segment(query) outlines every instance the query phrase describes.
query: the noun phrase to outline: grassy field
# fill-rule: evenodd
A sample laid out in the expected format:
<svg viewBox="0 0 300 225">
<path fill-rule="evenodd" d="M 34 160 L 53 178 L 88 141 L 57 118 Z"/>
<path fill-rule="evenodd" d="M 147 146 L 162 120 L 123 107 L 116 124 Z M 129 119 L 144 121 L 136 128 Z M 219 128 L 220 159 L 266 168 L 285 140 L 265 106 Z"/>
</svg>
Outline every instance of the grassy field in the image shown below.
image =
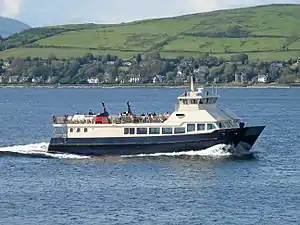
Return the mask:
<svg viewBox="0 0 300 225">
<path fill-rule="evenodd" d="M 288 51 L 286 52 L 268 52 L 252 53 L 248 53 L 249 58 L 252 60 L 261 60 L 265 61 L 280 60 L 287 60 L 291 58 L 300 58 L 300 51 Z M 187 52 L 174 52 L 176 53 L 168 52 L 163 52 L 160 54 L 164 57 L 169 58 L 175 58 L 179 55 L 187 57 L 196 57 L 200 56 L 200 54 Z M 222 54 L 211 54 L 211 55 L 224 58 L 223 59 L 229 60 L 233 54 L 224 53 Z"/>
<path fill-rule="evenodd" d="M 29 56 L 31 57 L 35 57 L 48 58 L 50 54 L 55 54 L 56 57 L 60 59 L 67 59 L 74 58 L 85 55 L 87 53 L 91 53 L 95 55 L 109 54 L 114 55 L 118 55 L 122 58 L 127 59 L 131 58 L 133 55 L 137 55 L 138 53 L 131 52 L 109 51 L 87 50 L 89 49 L 75 49 L 53 48 L 14 48 L 4 51 L 0 52 L 0 58 L 5 58 L 14 57 L 25 58 Z"/>
<path fill-rule="evenodd" d="M 13 36 L 9 43 L 14 43 L 14 39 L 24 44 L 12 49 L 0 52 L 0 57 L 4 58 L 13 56 L 17 57 L 33 56 L 48 57 L 51 53 L 60 58 L 67 58 L 80 56 L 88 52 L 95 54 L 115 54 L 125 59 L 137 54 L 153 50 L 161 51 L 162 55 L 166 57 L 189 56 L 197 56 L 205 52 L 209 52 L 214 55 L 221 55 L 225 58 L 229 58 L 232 53 L 246 52 L 253 59 L 273 60 L 278 59 L 288 59 L 292 57 L 299 57 L 300 49 L 300 31 L 299 27 L 300 15 L 300 5 L 270 5 L 264 6 L 227 10 L 198 14 L 188 15 L 172 18 L 138 21 L 130 23 L 102 26 L 93 24 L 79 25 L 68 25 L 50 28 L 59 30 L 50 31 L 47 37 L 41 35 L 45 32 L 41 30 L 37 36 L 34 29 Z M 26 48 L 26 36 L 30 36 L 35 48 Z M 229 35 L 238 34 L 238 37 Z"/>
<path fill-rule="evenodd" d="M 179 36 L 176 40 L 169 42 L 169 45 L 164 46 L 163 50 L 169 50 L 190 51 L 213 52 L 219 53 L 230 52 L 249 52 L 255 50 L 263 51 L 272 50 L 280 50 L 282 46 L 286 43 L 286 39 L 282 38 L 220 38 L 198 37 L 193 37 Z"/>
<path fill-rule="evenodd" d="M 290 49 L 300 49 L 300 40 L 297 41 L 288 46 Z"/>
</svg>

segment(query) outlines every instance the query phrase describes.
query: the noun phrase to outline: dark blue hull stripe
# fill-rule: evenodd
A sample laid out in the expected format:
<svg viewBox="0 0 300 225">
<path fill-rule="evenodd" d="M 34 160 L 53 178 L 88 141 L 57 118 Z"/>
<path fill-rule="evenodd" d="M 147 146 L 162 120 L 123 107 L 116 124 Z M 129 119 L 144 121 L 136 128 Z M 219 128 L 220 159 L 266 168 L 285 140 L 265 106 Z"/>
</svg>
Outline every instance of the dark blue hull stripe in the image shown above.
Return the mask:
<svg viewBox="0 0 300 225">
<path fill-rule="evenodd" d="M 53 152 L 61 152 L 86 155 L 119 155 L 148 154 L 162 152 L 162 153 L 169 152 L 177 152 L 193 150 L 201 150 L 219 144 L 232 144 L 236 146 L 241 142 L 247 143 L 250 146 L 254 146 L 253 145 L 265 127 L 249 127 L 247 128 L 243 128 L 237 129 L 216 131 L 210 134 L 199 134 L 185 135 L 167 136 L 145 137 L 129 137 L 107 138 L 52 138 L 49 146 L 48 151 Z"/>
</svg>

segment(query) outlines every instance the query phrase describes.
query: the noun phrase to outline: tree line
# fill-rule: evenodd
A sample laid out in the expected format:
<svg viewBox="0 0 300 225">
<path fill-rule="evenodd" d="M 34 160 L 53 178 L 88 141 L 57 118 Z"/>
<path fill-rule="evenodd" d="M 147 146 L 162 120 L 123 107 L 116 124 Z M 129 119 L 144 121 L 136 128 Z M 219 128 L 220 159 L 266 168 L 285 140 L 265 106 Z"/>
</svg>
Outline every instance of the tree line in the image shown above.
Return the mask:
<svg viewBox="0 0 300 225">
<path fill-rule="evenodd" d="M 243 78 L 240 82 L 251 84 L 257 82 L 257 76 L 262 75 L 267 76 L 267 83 L 277 82 L 283 84 L 297 82 L 300 77 L 300 62 L 295 59 L 284 61 L 263 62 L 258 60 L 254 61 L 250 61 L 247 54 L 237 54 L 232 56 L 230 60 L 227 60 L 213 56 L 207 53 L 203 54 L 198 57 L 178 57 L 174 59 L 170 59 L 162 58 L 158 52 L 151 52 L 143 55 L 139 54 L 131 60 L 123 60 L 116 56 L 108 54 L 102 55 L 94 55 L 89 53 L 81 57 L 69 59 L 58 59 L 53 53 L 46 59 L 36 57 L 0 59 L 0 69 L 1 83 L 26 83 L 49 84 L 88 84 L 91 77 L 100 84 L 146 84 L 153 83 L 165 85 L 181 85 L 187 82 L 189 76 L 193 74 L 197 82 L 202 84 L 213 83 L 228 83 L 237 82 L 236 76 L 243 73 Z"/>
</svg>

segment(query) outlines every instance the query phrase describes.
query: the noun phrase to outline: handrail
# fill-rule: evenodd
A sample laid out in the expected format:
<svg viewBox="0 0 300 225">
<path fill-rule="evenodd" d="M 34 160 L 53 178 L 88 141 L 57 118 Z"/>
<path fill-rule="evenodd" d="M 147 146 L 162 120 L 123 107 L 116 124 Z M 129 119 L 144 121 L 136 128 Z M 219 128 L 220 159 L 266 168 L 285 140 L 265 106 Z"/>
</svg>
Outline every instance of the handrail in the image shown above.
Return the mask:
<svg viewBox="0 0 300 225">
<path fill-rule="evenodd" d="M 110 122 L 110 124 L 117 124 L 136 123 L 162 123 L 167 120 L 169 116 L 161 115 L 157 116 L 108 116 L 108 118 Z M 53 123 L 56 124 L 96 124 L 96 116 L 89 116 L 91 115 L 84 116 L 80 118 L 74 119 L 74 117 L 65 115 L 66 116 L 54 116 L 53 119 Z"/>
</svg>

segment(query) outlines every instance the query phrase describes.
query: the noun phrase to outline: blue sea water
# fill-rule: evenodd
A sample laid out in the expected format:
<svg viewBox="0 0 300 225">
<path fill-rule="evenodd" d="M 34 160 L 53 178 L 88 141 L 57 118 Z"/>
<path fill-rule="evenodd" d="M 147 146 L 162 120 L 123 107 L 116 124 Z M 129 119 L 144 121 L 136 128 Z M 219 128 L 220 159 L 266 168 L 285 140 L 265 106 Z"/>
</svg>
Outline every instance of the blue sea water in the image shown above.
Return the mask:
<svg viewBox="0 0 300 225">
<path fill-rule="evenodd" d="M 300 224 L 300 89 L 220 89 L 220 104 L 229 108 L 251 125 L 267 125 L 253 149 L 255 158 L 238 158 L 229 156 L 216 147 L 208 150 L 204 153 L 194 152 L 179 156 L 174 155 L 164 156 L 158 154 L 154 156 L 89 158 L 72 155 L 57 155 L 47 154 L 46 150 L 52 133 L 51 123 L 53 114 L 68 114 L 86 112 L 91 108 L 95 111 L 101 111 L 101 102 L 105 102 L 110 113 L 118 113 L 126 110 L 126 101 L 131 101 L 133 112 L 172 112 L 178 95 L 182 93 L 182 89 L 149 89 L 145 88 L 109 89 L 14 89 L 0 89 L 0 180 L 0 224 L 158 224 Z"/>
</svg>

